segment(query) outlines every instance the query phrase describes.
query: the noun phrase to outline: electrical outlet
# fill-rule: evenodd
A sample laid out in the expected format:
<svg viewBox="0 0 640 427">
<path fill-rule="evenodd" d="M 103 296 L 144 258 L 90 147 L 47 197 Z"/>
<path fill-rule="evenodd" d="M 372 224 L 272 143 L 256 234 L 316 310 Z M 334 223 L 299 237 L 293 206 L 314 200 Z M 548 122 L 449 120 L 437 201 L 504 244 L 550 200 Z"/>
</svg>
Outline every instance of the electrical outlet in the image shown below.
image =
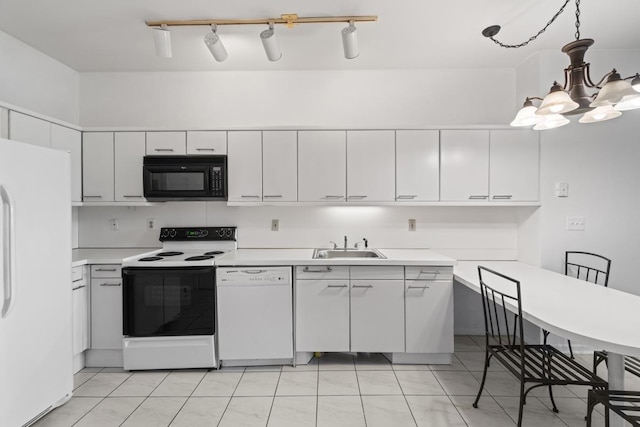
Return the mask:
<svg viewBox="0 0 640 427">
<path fill-rule="evenodd" d="M 271 231 L 279 231 L 279 220 L 277 219 L 272 219 L 271 226 Z"/>
<path fill-rule="evenodd" d="M 408 230 L 411 231 L 416 231 L 416 220 L 414 219 L 409 219 L 408 222 Z"/>
<path fill-rule="evenodd" d="M 148 218 L 146 221 L 146 226 L 147 230 L 156 230 L 156 220 L 152 218 Z"/>
<path fill-rule="evenodd" d="M 568 183 L 564 182 L 557 182 L 555 185 L 555 193 L 556 197 L 568 197 Z"/>
<path fill-rule="evenodd" d="M 118 231 L 119 227 L 119 223 L 118 219 L 110 219 L 109 222 L 109 229 L 112 231 Z"/>
<path fill-rule="evenodd" d="M 572 231 L 584 231 L 585 229 L 585 218 L 581 216 L 568 216 L 567 219 L 567 230 Z"/>
</svg>

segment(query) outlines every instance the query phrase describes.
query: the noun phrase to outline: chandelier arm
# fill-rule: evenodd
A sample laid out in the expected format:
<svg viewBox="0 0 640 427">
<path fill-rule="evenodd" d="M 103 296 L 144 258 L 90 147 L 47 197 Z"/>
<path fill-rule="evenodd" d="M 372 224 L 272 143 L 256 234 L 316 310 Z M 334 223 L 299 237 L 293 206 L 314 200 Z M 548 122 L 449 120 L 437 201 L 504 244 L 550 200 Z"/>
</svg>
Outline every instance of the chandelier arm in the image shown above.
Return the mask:
<svg viewBox="0 0 640 427">
<path fill-rule="evenodd" d="M 599 89 L 601 89 L 604 84 L 611 75 L 615 73 L 615 70 L 609 72 L 604 75 L 601 79 L 601 80 L 594 84 L 592 81 L 590 76 L 588 64 L 587 63 L 587 67 L 585 67 L 585 81 L 589 87 L 595 87 Z"/>
<path fill-rule="evenodd" d="M 563 86 L 562 86 L 565 91 L 569 88 L 570 80 L 570 72 L 569 68 L 565 68 L 564 71 L 564 81 Z"/>
</svg>

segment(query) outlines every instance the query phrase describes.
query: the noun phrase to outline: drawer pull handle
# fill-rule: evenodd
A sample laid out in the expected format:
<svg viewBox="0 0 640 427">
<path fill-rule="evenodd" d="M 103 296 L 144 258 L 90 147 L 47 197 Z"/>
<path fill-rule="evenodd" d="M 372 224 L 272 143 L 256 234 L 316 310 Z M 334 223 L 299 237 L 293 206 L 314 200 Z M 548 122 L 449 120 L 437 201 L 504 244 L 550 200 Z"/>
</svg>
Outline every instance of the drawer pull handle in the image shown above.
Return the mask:
<svg viewBox="0 0 640 427">
<path fill-rule="evenodd" d="M 327 288 L 346 288 L 349 286 L 345 284 L 343 285 L 327 285 Z"/>
<path fill-rule="evenodd" d="M 413 199 L 417 197 L 417 195 L 399 195 L 395 198 L 398 200 Z"/>
<path fill-rule="evenodd" d="M 280 195 L 265 195 L 262 197 L 267 198 L 281 198 L 284 196 Z"/>
<path fill-rule="evenodd" d="M 469 198 L 471 200 L 483 200 L 488 199 L 489 196 L 487 195 L 470 195 Z"/>
<path fill-rule="evenodd" d="M 304 272 L 315 273 L 320 273 L 331 272 L 333 268 L 329 267 L 325 267 L 322 269 L 311 269 L 307 266 L 305 266 L 303 270 Z"/>
<path fill-rule="evenodd" d="M 175 149 L 160 148 L 156 148 L 155 151 L 158 152 L 173 152 L 174 150 Z"/>
<path fill-rule="evenodd" d="M 87 198 L 101 198 L 104 196 L 98 195 L 85 195 L 82 197 Z"/>
<path fill-rule="evenodd" d="M 196 151 L 210 151 L 212 152 L 216 150 L 213 148 L 196 148 Z"/>
<path fill-rule="evenodd" d="M 119 283 L 102 283 L 98 286 L 114 287 L 118 287 L 122 285 Z"/>
<path fill-rule="evenodd" d="M 81 285 L 83 286 L 79 286 L 72 289 L 74 290 L 81 289 L 83 288 L 86 288 L 86 285 Z"/>
<path fill-rule="evenodd" d="M 420 270 L 419 274 L 430 274 L 437 275 L 441 273 L 441 271 L 439 270 L 434 271 L 430 271 Z"/>
<path fill-rule="evenodd" d="M 260 196 L 256 195 L 241 195 L 241 198 L 260 198 Z"/>
<path fill-rule="evenodd" d="M 495 200 L 508 200 L 512 198 L 512 195 L 494 195 L 492 198 Z"/>
<path fill-rule="evenodd" d="M 80 279 L 76 279 L 71 282 L 74 283 L 84 280 L 82 279 L 84 278 L 78 278 Z"/>
<path fill-rule="evenodd" d="M 341 195 L 326 195 L 322 198 L 327 199 L 342 199 L 345 197 Z"/>
<path fill-rule="evenodd" d="M 125 195 L 122 197 L 127 198 L 143 198 L 143 196 L 141 195 Z"/>
<path fill-rule="evenodd" d="M 373 288 L 373 286 L 371 285 L 352 285 L 352 288 Z"/>
<path fill-rule="evenodd" d="M 408 286 L 408 289 L 420 289 L 424 290 L 425 289 L 429 289 L 429 286 L 416 286 L 410 285 L 412 286 Z"/>
<path fill-rule="evenodd" d="M 351 195 L 347 197 L 350 199 L 355 199 L 359 200 L 367 198 L 367 196 L 365 195 Z"/>
<path fill-rule="evenodd" d="M 114 268 L 114 269 L 97 268 L 96 270 L 95 268 L 95 271 L 112 272 L 114 272 L 118 270 Z"/>
</svg>

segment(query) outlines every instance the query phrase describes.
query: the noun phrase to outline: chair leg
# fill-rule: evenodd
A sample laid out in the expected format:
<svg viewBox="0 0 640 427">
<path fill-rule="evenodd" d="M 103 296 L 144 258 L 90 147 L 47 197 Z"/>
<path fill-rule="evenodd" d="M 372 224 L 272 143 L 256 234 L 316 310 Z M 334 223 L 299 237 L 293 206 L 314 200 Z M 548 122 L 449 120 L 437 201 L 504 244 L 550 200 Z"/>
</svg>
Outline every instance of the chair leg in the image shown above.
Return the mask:
<svg viewBox="0 0 640 427">
<path fill-rule="evenodd" d="M 489 365 L 490 356 L 488 347 L 485 350 L 485 359 L 484 370 L 483 375 L 478 393 L 473 405 L 474 408 L 478 408 L 478 403 L 482 393 L 484 387 L 487 374 L 487 370 Z"/>
<path fill-rule="evenodd" d="M 550 399 L 552 404 L 553 408 L 552 407 L 553 412 L 558 413 L 559 411 L 557 407 L 553 396 L 552 387 L 550 384 L 549 387 L 548 385 Z"/>
<path fill-rule="evenodd" d="M 571 359 L 575 359 L 574 356 L 572 349 L 571 342 L 569 339 L 567 341 L 570 353 L 570 355 Z"/>
<path fill-rule="evenodd" d="M 548 331 L 544 330 L 542 330 L 543 334 L 543 345 L 547 346 L 547 339 L 550 333 Z"/>
<path fill-rule="evenodd" d="M 519 409 L 517 425 L 519 427 L 523 426 L 522 425 L 523 413 L 525 402 L 525 384 L 524 380 L 521 374 L 520 383 L 520 394 Z"/>
<path fill-rule="evenodd" d="M 586 427 L 591 427 L 592 423 L 592 413 L 595 406 L 595 400 L 592 396 L 590 392 L 588 395 L 587 410 L 586 423 Z"/>
</svg>

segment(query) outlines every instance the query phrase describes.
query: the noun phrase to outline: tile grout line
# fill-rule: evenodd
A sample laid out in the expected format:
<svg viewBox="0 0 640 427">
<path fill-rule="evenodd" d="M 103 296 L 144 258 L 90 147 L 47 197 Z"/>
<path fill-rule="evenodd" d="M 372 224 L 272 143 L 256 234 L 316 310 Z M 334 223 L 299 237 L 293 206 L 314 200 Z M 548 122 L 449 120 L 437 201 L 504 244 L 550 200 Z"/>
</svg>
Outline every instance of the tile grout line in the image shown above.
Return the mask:
<svg viewBox="0 0 640 427">
<path fill-rule="evenodd" d="M 275 388 L 271 406 L 267 417 L 267 421 L 266 426 L 268 426 L 271 414 L 273 409 L 273 405 L 274 405 L 278 387 L 282 374 L 282 366 L 279 372 L 278 380 L 276 384 L 276 388 Z"/>
<path fill-rule="evenodd" d="M 443 385 L 436 374 L 438 372 L 436 371 L 432 371 L 432 373 L 435 379 L 444 392 L 446 397 L 451 403 L 460 417 L 462 419 L 466 426 L 469 426 L 469 424 L 463 415 L 460 411 L 458 407 L 453 401 Z M 470 375 L 472 375 L 471 374 L 463 363 L 460 360 L 460 364 L 464 367 L 466 372 Z M 455 354 L 455 350 L 454 349 L 453 357 L 457 358 Z M 456 371 L 451 371 L 454 372 Z"/>
<path fill-rule="evenodd" d="M 200 385 L 204 379 L 210 371 L 211 370 L 207 370 L 196 386 L 195 386 L 190 394 L 185 400 L 178 410 L 175 414 L 170 421 L 168 425 L 169 426 L 173 423 L 175 419 L 182 410 L 186 404 L 193 395 L 195 391 Z"/>
<path fill-rule="evenodd" d="M 318 364 L 317 369 L 317 374 L 316 395 L 316 408 L 315 425 L 316 427 L 318 426 L 318 422 L 319 402 L 319 388 L 320 380 L 319 376 L 320 372 L 319 366 L 320 368 L 320 360 L 318 357 L 317 360 Z"/>
<path fill-rule="evenodd" d="M 123 421 L 120 425 L 121 427 L 130 418 L 133 413 L 135 413 L 150 396 L 169 376 L 173 371 L 169 372 L 165 377 L 157 386 L 148 394 L 143 399 L 134 409 Z M 126 380 L 117 387 L 110 394 L 112 393 L 126 381 Z M 131 373 L 127 379 L 134 375 L 132 374 Z"/>
<path fill-rule="evenodd" d="M 216 425 L 216 427 L 220 425 L 232 400 L 243 377 L 246 372 L 246 368 L 243 368 L 241 372 L 242 373 L 233 391 L 230 396 L 226 406 L 220 417 L 220 419 Z"/>
<path fill-rule="evenodd" d="M 353 358 L 354 368 L 354 372 L 356 376 L 356 380 L 358 385 L 359 395 L 361 403 L 362 412 L 364 421 L 365 423 L 365 427 L 367 426 L 367 418 L 366 413 L 364 407 L 364 403 L 362 393 L 359 382 L 358 372 L 355 365 L 355 358 Z"/>
<path fill-rule="evenodd" d="M 418 426 L 417 420 L 416 419 L 413 413 L 413 411 L 408 401 L 404 390 L 401 383 L 398 378 L 396 372 L 393 368 L 392 371 L 397 381 L 403 396 L 405 403 L 406 403 L 411 415 L 415 425 Z"/>
</svg>

